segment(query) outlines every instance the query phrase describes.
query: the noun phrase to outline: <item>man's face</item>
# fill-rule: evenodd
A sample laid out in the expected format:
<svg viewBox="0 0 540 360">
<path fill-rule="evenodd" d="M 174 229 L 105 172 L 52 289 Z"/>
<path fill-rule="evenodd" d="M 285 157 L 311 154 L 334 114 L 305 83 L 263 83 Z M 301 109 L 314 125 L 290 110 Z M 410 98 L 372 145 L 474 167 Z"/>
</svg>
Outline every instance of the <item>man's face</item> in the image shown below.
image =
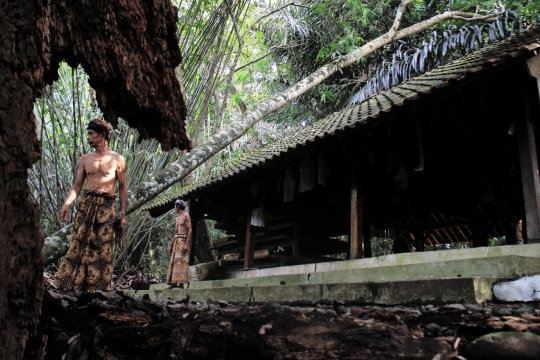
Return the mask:
<svg viewBox="0 0 540 360">
<path fill-rule="evenodd" d="M 88 130 L 87 131 L 87 140 L 89 145 L 94 148 L 102 145 L 104 140 L 104 138 L 102 134 L 90 129 Z"/>
</svg>

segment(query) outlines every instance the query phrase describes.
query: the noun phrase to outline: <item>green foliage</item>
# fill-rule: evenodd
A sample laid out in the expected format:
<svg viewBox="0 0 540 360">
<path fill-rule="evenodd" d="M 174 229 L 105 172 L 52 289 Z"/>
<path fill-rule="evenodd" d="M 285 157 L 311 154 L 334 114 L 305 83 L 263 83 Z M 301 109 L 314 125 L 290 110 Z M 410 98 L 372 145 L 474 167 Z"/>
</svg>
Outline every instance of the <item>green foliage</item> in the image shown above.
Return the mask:
<svg viewBox="0 0 540 360">
<path fill-rule="evenodd" d="M 488 238 L 488 246 L 502 246 L 507 245 L 506 242 L 506 237 L 504 236 L 500 237 Z"/>
<path fill-rule="evenodd" d="M 147 247 L 145 250 L 140 262 L 137 267 L 144 270 L 144 272 L 155 276 L 162 281 L 165 281 L 168 267 L 170 256 L 167 252 L 167 248 L 171 240 L 174 233 L 175 223 L 175 214 L 171 211 L 157 219 L 152 220 L 159 225 L 152 227 L 151 241 L 147 241 Z"/>
<path fill-rule="evenodd" d="M 384 238 L 372 237 L 371 242 L 371 251 L 372 257 L 375 257 L 387 255 L 392 253 L 393 239 L 388 238 Z"/>
<path fill-rule="evenodd" d="M 209 236 L 211 244 L 213 244 L 213 241 L 216 240 L 235 236 L 227 234 L 224 230 L 218 229 L 215 226 L 217 222 L 213 220 L 209 219 L 204 219 L 206 225 L 207 231 L 208 236 Z"/>
<path fill-rule="evenodd" d="M 426 245 L 424 249 L 426 251 L 446 250 L 459 249 L 465 249 L 470 247 L 470 243 L 468 242 L 458 242 L 454 243 L 445 243 L 430 245 Z"/>
</svg>

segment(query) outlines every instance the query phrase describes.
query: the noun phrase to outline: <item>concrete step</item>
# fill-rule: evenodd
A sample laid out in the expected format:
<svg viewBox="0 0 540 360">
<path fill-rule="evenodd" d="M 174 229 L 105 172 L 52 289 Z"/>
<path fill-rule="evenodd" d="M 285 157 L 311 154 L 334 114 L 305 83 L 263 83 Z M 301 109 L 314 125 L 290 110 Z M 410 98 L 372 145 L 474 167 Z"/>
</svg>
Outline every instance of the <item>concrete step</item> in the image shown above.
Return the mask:
<svg viewBox="0 0 540 360">
<path fill-rule="evenodd" d="M 141 297 L 146 294 L 149 299 L 170 299 L 174 301 L 185 299 L 188 294 L 190 301 L 224 301 L 234 303 L 258 303 L 271 302 L 292 303 L 296 302 L 309 303 L 335 301 L 380 305 L 415 304 L 470 303 L 481 303 L 492 300 L 492 285 L 496 282 L 505 280 L 504 278 L 488 277 L 476 277 L 474 278 L 453 278 L 399 281 L 317 284 L 232 287 L 197 288 L 164 290 L 159 292 L 150 290 L 131 292 L 134 296 Z"/>
<path fill-rule="evenodd" d="M 451 278 L 488 277 L 495 276 L 509 278 L 520 276 L 526 274 L 540 273 L 540 261 L 535 258 L 511 255 L 505 256 L 438 262 L 350 269 L 309 273 L 287 274 L 282 274 L 254 277 L 202 281 L 190 282 L 189 289 L 201 289 L 233 287 L 254 287 L 267 286 L 329 284 L 371 282 L 402 281 Z M 164 284 L 153 284 L 150 288 L 155 291 L 162 291 L 168 286 Z"/>
<path fill-rule="evenodd" d="M 149 291 L 129 291 L 136 296 L 147 296 L 151 299 L 162 298 L 184 299 L 188 293 L 191 300 L 205 301 L 209 299 L 236 302 L 254 302 L 277 301 L 281 302 L 338 300 L 377 304 L 406 304 L 412 302 L 428 303 L 443 302 L 482 302 L 492 299 L 491 287 L 494 282 L 512 279 L 522 276 L 540 273 L 540 243 L 526 245 L 491 247 L 389 255 L 376 258 L 354 260 L 233 272 L 228 274 L 228 279 L 190 282 L 188 289 L 166 290 L 167 284 L 152 284 Z"/>
</svg>

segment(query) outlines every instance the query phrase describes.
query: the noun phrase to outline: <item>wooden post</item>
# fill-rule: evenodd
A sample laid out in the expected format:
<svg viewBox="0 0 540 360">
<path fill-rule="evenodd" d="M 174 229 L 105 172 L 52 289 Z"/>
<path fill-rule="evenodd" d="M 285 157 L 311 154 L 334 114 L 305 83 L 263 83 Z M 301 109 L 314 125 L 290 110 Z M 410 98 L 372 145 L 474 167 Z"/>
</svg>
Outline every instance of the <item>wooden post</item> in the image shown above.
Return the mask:
<svg viewBox="0 0 540 360">
<path fill-rule="evenodd" d="M 533 110 L 529 93 L 525 89 L 524 94 L 525 117 L 517 119 L 517 131 L 522 183 L 524 199 L 526 229 L 527 243 L 540 243 L 540 186 L 539 173 L 535 138 L 533 120 Z M 538 101 L 534 106 L 538 107 Z"/>
<path fill-rule="evenodd" d="M 361 192 L 359 194 L 358 175 L 357 165 L 354 158 L 351 161 L 351 210 L 350 233 L 349 237 L 350 245 L 350 259 L 357 259 L 364 258 L 364 244 L 362 239 L 363 237 L 363 200 Z"/>
<path fill-rule="evenodd" d="M 248 209 L 247 213 L 246 230 L 245 254 L 244 257 L 245 258 L 244 265 L 244 269 L 246 269 L 253 268 L 254 260 L 254 242 L 251 236 L 250 226 L 252 210 Z"/>
</svg>

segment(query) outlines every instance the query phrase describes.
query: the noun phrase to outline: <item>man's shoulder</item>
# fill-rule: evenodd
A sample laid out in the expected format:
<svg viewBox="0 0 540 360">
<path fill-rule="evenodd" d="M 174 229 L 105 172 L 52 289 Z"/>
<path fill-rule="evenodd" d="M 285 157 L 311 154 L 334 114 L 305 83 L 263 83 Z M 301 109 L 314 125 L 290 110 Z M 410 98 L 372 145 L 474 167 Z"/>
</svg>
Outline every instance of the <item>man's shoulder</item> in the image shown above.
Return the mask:
<svg viewBox="0 0 540 360">
<path fill-rule="evenodd" d="M 117 153 L 113 151 L 112 150 L 111 155 L 114 157 L 119 161 L 125 162 L 123 161 L 125 161 L 124 157 L 120 154 Z"/>
<path fill-rule="evenodd" d="M 93 153 L 86 153 L 81 156 L 80 161 L 82 162 L 86 160 L 90 159 L 96 155 Z"/>
</svg>

